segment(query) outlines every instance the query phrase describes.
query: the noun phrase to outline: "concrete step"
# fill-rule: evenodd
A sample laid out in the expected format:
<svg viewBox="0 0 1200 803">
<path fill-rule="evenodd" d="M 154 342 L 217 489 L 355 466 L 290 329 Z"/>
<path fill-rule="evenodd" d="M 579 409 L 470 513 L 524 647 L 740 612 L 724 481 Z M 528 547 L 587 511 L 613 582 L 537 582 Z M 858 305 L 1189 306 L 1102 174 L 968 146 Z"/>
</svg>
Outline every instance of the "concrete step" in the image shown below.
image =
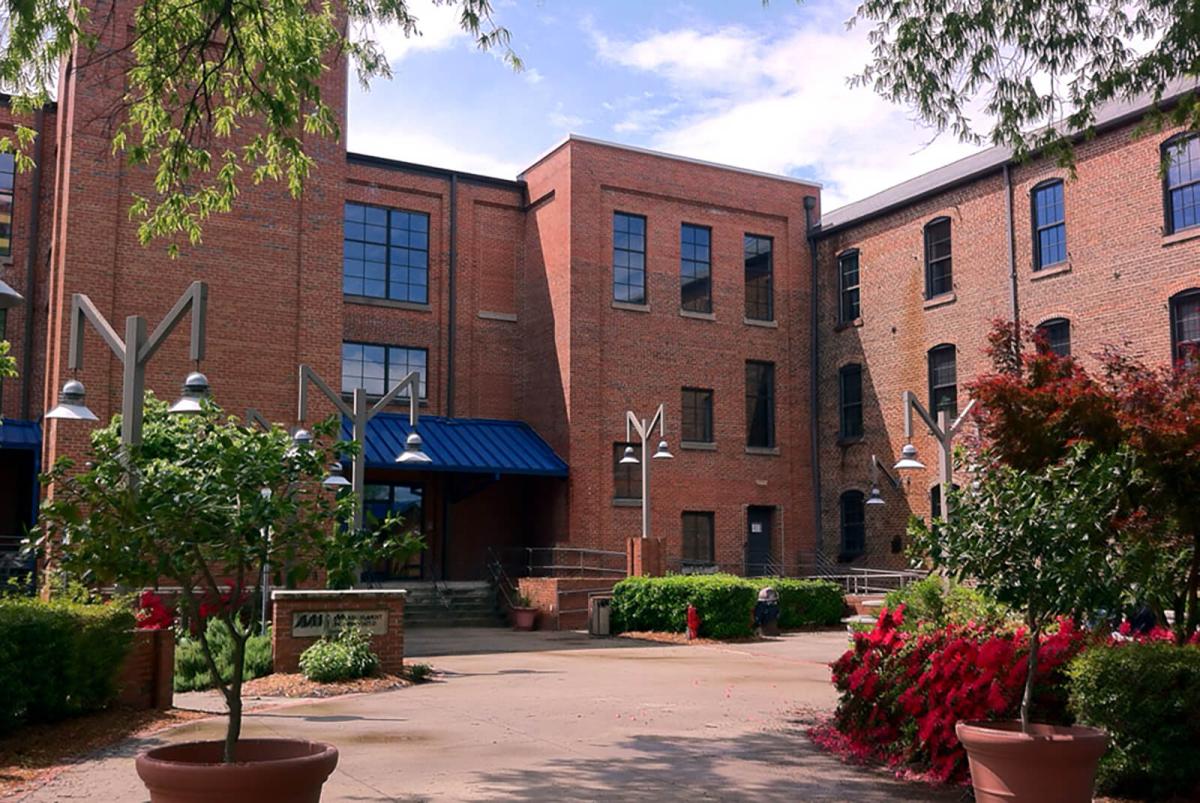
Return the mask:
<svg viewBox="0 0 1200 803">
<path fill-rule="evenodd" d="M 405 629 L 418 628 L 472 627 L 505 627 L 509 624 L 502 618 L 498 616 L 482 617 L 462 617 L 450 619 L 437 619 L 417 618 L 411 619 L 406 616 L 405 621 Z"/>
</svg>

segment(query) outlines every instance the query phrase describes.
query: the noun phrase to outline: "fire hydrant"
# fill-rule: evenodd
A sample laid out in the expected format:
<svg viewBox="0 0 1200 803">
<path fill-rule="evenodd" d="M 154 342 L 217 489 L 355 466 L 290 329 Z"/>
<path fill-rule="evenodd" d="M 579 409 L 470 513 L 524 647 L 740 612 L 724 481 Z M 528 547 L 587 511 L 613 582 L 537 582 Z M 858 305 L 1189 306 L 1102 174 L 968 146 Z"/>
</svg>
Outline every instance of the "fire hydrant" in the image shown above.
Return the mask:
<svg viewBox="0 0 1200 803">
<path fill-rule="evenodd" d="M 689 640 L 698 639 L 698 633 L 701 622 L 697 609 L 693 605 L 689 604 L 687 610 L 687 636 Z"/>
</svg>

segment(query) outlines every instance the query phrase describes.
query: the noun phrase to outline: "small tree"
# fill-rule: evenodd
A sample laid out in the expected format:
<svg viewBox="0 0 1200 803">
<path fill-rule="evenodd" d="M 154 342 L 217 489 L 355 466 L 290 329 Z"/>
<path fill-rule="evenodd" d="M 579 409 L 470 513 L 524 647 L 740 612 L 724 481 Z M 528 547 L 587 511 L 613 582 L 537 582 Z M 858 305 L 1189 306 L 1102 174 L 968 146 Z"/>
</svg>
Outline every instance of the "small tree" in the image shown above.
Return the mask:
<svg viewBox="0 0 1200 803">
<path fill-rule="evenodd" d="M 233 639 L 232 674 L 223 679 L 203 626 L 197 631 L 204 658 L 228 705 L 229 719 L 224 748 L 224 761 L 233 762 L 241 725 L 245 644 L 252 632 L 251 591 L 260 585 L 264 566 L 271 566 L 289 586 L 312 576 L 314 567 L 327 567 L 327 582 L 344 586 L 354 579 L 351 568 L 382 556 L 410 555 L 422 545 L 410 532 L 391 536 L 349 529 L 354 501 L 348 494 L 337 499 L 320 484 L 334 453 L 351 450 L 352 444 L 328 445 L 337 424 L 331 420 L 313 428 L 318 439 L 309 447 L 296 447 L 288 433 L 278 426 L 265 430 L 246 426 L 211 404 L 195 415 L 170 415 L 165 404 L 151 398 L 146 403 L 143 442 L 129 449 L 121 447 L 119 418 L 92 433 L 93 462 L 80 473 L 68 459 L 60 460 L 44 479 L 54 483 L 54 495 L 44 503 L 36 543 L 43 552 L 52 545 L 64 571 L 89 583 L 145 587 L 167 580 L 181 589 L 181 604 L 194 622 L 202 621 L 202 609 L 221 620 Z M 385 533 L 394 522 L 384 521 Z"/>
<path fill-rule="evenodd" d="M 934 565 L 961 579 L 972 579 L 981 591 L 1022 613 L 1029 634 L 1030 648 L 1021 713 L 1022 729 L 1028 733 L 1040 638 L 1047 626 L 1059 615 L 1081 616 L 1110 607 L 1120 598 L 1119 556 L 1114 547 L 1114 520 L 1121 514 L 1130 487 L 1141 481 L 1129 452 L 1098 452 L 1084 443 L 1072 446 L 1062 460 L 1039 471 L 1024 471 L 994 460 L 972 468 L 977 481 L 954 493 L 953 517 L 932 527 L 913 517 L 908 528 L 915 548 L 927 554 Z"/>
</svg>

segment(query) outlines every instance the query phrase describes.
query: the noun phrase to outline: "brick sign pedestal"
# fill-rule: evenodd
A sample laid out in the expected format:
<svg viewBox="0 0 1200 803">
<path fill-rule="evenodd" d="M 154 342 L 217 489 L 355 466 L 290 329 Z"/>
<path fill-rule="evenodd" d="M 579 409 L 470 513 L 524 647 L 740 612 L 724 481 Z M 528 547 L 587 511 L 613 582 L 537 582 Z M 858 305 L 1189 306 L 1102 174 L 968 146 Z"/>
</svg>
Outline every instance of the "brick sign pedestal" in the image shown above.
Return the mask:
<svg viewBox="0 0 1200 803">
<path fill-rule="evenodd" d="M 403 665 L 404 612 L 406 590 L 278 590 L 272 592 L 273 611 L 272 644 L 274 672 L 298 673 L 300 655 L 323 635 L 336 635 L 345 625 L 356 625 L 371 634 L 371 647 L 379 657 L 381 670 L 386 673 L 399 674 Z"/>
</svg>

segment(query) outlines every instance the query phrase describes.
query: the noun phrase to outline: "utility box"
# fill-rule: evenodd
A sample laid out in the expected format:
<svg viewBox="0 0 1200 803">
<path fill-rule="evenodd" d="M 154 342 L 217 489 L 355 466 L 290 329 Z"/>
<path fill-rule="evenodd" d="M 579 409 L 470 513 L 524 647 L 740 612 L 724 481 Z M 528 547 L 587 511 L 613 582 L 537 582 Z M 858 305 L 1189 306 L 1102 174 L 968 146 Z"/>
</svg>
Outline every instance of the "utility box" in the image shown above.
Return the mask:
<svg viewBox="0 0 1200 803">
<path fill-rule="evenodd" d="M 589 610 L 588 627 L 589 635 L 596 637 L 608 637 L 611 633 L 611 610 L 612 596 L 608 594 L 597 594 L 589 597 Z"/>
</svg>

